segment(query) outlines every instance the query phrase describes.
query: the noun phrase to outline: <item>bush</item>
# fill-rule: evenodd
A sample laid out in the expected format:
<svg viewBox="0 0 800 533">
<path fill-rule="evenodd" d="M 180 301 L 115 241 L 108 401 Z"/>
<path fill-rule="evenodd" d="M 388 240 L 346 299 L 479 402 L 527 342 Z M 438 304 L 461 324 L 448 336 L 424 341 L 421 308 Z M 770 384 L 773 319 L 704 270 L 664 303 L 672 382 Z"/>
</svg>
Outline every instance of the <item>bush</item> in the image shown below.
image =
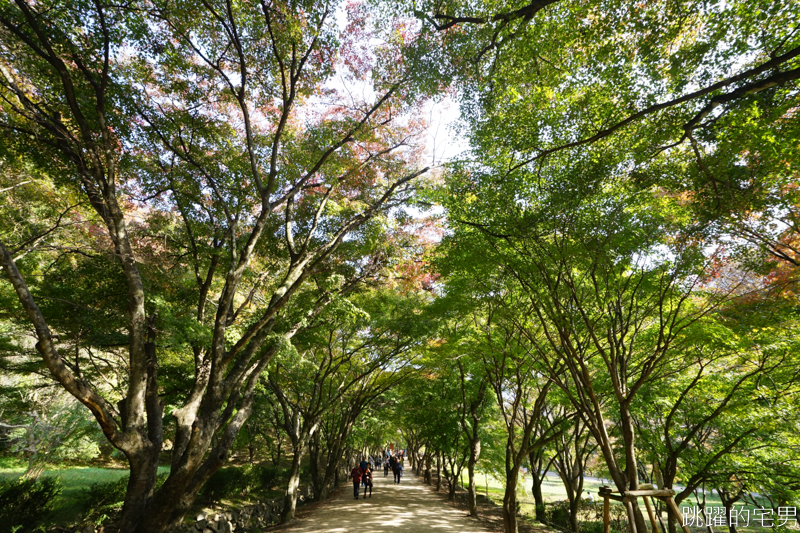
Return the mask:
<svg viewBox="0 0 800 533">
<path fill-rule="evenodd" d="M 0 522 L 0 533 L 28 532 L 33 531 L 37 523 L 47 516 L 51 510 L 53 502 L 60 492 L 61 488 L 57 478 L 47 477 L 36 480 L 19 478 L 15 480 L 0 480 Z"/>
<path fill-rule="evenodd" d="M 551 505 L 547 517 L 550 523 L 562 529 L 570 530 L 570 511 L 568 502 L 559 502 Z"/>
<path fill-rule="evenodd" d="M 586 521 L 580 523 L 580 533 L 604 533 L 604 525 L 603 521 Z"/>
<path fill-rule="evenodd" d="M 220 468 L 205 484 L 201 490 L 199 495 L 202 501 L 208 504 L 217 503 L 225 496 L 241 494 L 247 490 L 249 484 L 246 473 L 241 469 L 236 467 Z"/>
<path fill-rule="evenodd" d="M 254 466 L 251 472 L 251 484 L 256 489 L 265 492 L 272 490 L 272 487 L 278 483 L 282 476 L 282 471 L 279 467 L 262 464 Z"/>
<path fill-rule="evenodd" d="M 537 518 L 541 518 L 545 520 L 546 520 L 546 515 L 547 509 L 545 504 L 536 504 L 535 509 L 535 515 Z"/>
<path fill-rule="evenodd" d="M 593 502 L 583 499 L 579 502 L 577 518 L 580 533 L 602 533 L 604 529 L 603 524 L 603 504 L 599 502 Z M 571 531 L 569 505 L 567 501 L 546 504 L 546 522 L 564 531 Z M 610 531 L 614 533 L 627 533 L 627 515 L 623 505 L 612 502 L 610 509 Z"/>
<path fill-rule="evenodd" d="M 125 497 L 129 476 L 124 476 L 116 481 L 101 483 L 96 483 L 83 490 L 79 498 L 79 503 L 84 520 L 94 519 L 95 520 L 100 517 L 113 515 L 120 511 Z"/>
</svg>

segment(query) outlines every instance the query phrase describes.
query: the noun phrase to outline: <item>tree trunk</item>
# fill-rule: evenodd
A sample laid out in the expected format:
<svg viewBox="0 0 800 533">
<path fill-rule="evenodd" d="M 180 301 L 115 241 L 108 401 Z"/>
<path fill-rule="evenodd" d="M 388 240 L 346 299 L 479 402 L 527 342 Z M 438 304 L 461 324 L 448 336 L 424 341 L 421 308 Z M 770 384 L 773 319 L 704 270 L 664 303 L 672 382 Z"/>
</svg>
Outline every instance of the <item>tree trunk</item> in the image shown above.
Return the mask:
<svg viewBox="0 0 800 533">
<path fill-rule="evenodd" d="M 628 404 L 621 404 L 620 409 L 622 431 L 625 449 L 627 481 L 627 487 L 618 487 L 619 489 L 638 490 L 638 468 L 636 455 L 634 425 Z M 646 522 L 638 505 L 626 505 L 629 515 L 629 519 L 633 519 L 637 533 L 646 533 L 647 529 Z"/>
<path fill-rule="evenodd" d="M 436 457 L 436 467 L 437 479 L 436 490 L 438 493 L 441 489 L 442 480 L 441 477 L 441 454 L 437 452 Z"/>
<path fill-rule="evenodd" d="M 425 458 L 425 463 L 424 480 L 428 485 L 432 485 L 431 466 L 431 457 L 430 453 L 426 449 Z"/>
<path fill-rule="evenodd" d="M 732 519 L 734 508 L 734 504 L 742 498 L 745 489 L 739 489 L 736 494 L 724 488 L 717 488 L 717 492 L 725 510 L 725 516 L 728 517 L 728 525 L 729 533 L 738 533 L 738 528 L 736 523 Z"/>
<path fill-rule="evenodd" d="M 321 447 L 320 434 L 318 431 L 309 442 L 309 457 L 311 480 L 314 501 L 320 501 L 325 498 L 320 497 L 323 492 L 328 493 L 325 489 L 326 482 L 325 475 L 327 468 L 322 468 L 323 458 L 323 453 Z"/>
<path fill-rule="evenodd" d="M 535 516 L 538 521 L 544 523 L 546 519 L 546 509 L 543 497 L 542 489 L 542 485 L 547 473 L 554 461 L 552 458 L 546 465 L 544 462 L 544 447 L 538 447 L 529 453 L 529 458 L 530 470 L 532 478 L 531 491 L 534 499 L 535 509 Z"/>
<path fill-rule="evenodd" d="M 541 522 L 545 522 L 545 510 L 546 510 L 543 498 L 542 488 L 542 484 L 546 474 L 544 473 L 540 475 L 534 468 L 531 468 L 532 476 L 533 479 L 531 489 L 535 505 L 535 515 L 537 520 Z"/>
<path fill-rule="evenodd" d="M 158 450 L 144 448 L 140 453 L 129 455 L 130 474 L 123 507 L 119 523 L 120 533 L 134 532 L 152 500 L 156 482 L 158 463 Z"/>
<path fill-rule="evenodd" d="M 516 512 L 516 496 L 518 476 L 519 465 L 512 465 L 511 469 L 507 469 L 506 476 L 506 484 L 502 507 L 504 528 L 505 533 L 518 533 L 518 528 Z"/>
<path fill-rule="evenodd" d="M 579 508 L 580 496 L 579 494 L 578 498 L 571 502 L 569 506 L 570 508 L 570 516 L 569 518 L 571 531 L 574 533 L 579 533 L 579 528 L 577 516 Z M 652 533 L 658 533 L 657 531 Z"/>
<path fill-rule="evenodd" d="M 457 468 L 454 460 L 449 470 L 448 481 L 449 488 L 448 493 L 448 499 L 451 501 L 455 501 L 455 496 L 458 485 L 457 472 L 456 473 Z"/>
<path fill-rule="evenodd" d="M 294 519 L 295 515 L 300 477 L 300 470 L 301 462 L 305 445 L 305 439 L 299 439 L 295 451 L 290 470 L 290 475 L 287 487 L 287 492 L 284 501 L 284 508 L 281 514 L 281 523 L 286 523 Z"/>
<path fill-rule="evenodd" d="M 468 491 L 468 504 L 470 517 L 478 517 L 477 508 L 477 496 L 475 478 L 475 466 L 480 455 L 481 447 L 481 443 L 480 438 L 476 438 L 470 440 L 470 453 L 468 461 L 468 476 L 469 480 Z"/>
<path fill-rule="evenodd" d="M 668 518 L 668 529 L 669 533 L 678 533 L 678 522 L 671 509 L 667 508 Z"/>
<path fill-rule="evenodd" d="M 728 524 L 729 533 L 738 533 L 737 525 L 729 518 L 732 516 L 732 512 L 734 508 L 733 501 L 727 501 L 723 500 L 723 506 L 725 509 L 726 517 L 729 517 Z"/>
<path fill-rule="evenodd" d="M 321 501 L 327 498 L 330 491 L 331 486 L 335 487 L 339 485 L 339 478 L 340 466 L 342 458 L 342 444 L 343 438 L 332 447 L 327 456 L 324 477 L 320 489 L 319 494 L 315 493 L 315 501 Z"/>
</svg>

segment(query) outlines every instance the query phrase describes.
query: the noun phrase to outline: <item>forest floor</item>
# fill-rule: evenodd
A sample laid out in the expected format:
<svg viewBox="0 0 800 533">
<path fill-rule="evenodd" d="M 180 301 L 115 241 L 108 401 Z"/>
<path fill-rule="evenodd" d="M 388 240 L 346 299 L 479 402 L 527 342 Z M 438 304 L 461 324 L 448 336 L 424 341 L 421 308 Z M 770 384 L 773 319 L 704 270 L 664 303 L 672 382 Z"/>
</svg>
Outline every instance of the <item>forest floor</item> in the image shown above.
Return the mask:
<svg viewBox="0 0 800 533">
<path fill-rule="evenodd" d="M 339 488 L 333 496 L 321 503 L 304 506 L 298 509 L 297 519 L 290 524 L 267 530 L 291 533 L 339 533 L 361 531 L 376 533 L 390 532 L 395 533 L 495 533 L 503 530 L 502 519 L 499 508 L 490 503 L 481 505 L 479 519 L 469 518 L 465 505 L 449 501 L 444 493 L 437 494 L 432 487 L 424 484 L 413 475 L 404 476 L 400 484 L 394 484 L 391 475 L 385 478 L 382 472 L 376 472 L 372 497 L 363 498 L 363 486 L 359 501 L 355 501 L 351 484 Z M 534 527 L 520 524 L 520 533 L 551 533 L 550 529 L 543 526 Z"/>
</svg>

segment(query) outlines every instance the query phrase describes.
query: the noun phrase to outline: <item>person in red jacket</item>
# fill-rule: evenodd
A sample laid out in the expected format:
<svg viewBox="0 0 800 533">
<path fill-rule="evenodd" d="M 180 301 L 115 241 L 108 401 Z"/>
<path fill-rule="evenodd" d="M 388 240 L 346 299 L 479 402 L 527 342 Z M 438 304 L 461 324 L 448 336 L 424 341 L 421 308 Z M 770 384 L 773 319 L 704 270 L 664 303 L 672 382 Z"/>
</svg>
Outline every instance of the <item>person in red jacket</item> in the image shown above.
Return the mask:
<svg viewBox="0 0 800 533">
<path fill-rule="evenodd" d="M 350 474 L 353 480 L 354 493 L 354 497 L 357 501 L 359 498 L 359 490 L 361 482 L 362 472 L 358 465 L 355 465 Z"/>
</svg>

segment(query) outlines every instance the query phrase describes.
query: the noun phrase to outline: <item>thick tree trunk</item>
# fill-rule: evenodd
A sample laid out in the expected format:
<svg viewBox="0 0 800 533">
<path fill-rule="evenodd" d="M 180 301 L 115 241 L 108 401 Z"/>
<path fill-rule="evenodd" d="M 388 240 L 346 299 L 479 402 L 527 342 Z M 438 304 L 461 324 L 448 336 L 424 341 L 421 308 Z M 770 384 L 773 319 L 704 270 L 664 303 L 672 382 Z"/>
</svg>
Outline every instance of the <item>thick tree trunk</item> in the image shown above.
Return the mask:
<svg viewBox="0 0 800 533">
<path fill-rule="evenodd" d="M 186 490 L 190 483 L 193 476 L 197 469 L 197 465 L 185 465 L 180 470 L 172 472 L 168 479 L 158 492 L 157 496 L 148 507 L 145 514 L 137 518 L 138 527 L 134 530 L 138 533 L 163 533 L 170 523 L 171 519 L 175 513 L 181 514 L 180 509 L 187 508 L 191 505 L 187 500 Z M 195 495 L 191 495 L 188 500 L 193 501 Z M 172 518 L 172 521 L 178 521 L 178 518 Z"/>
<path fill-rule="evenodd" d="M 349 425 L 344 433 L 339 435 L 331 442 L 324 443 L 321 432 L 317 431 L 309 444 L 310 464 L 314 501 L 322 501 L 327 498 L 332 486 L 338 486 L 339 477 L 338 473 L 343 454 L 342 450 L 344 441 L 349 431 Z M 328 448 L 324 449 L 327 443 Z"/>
<path fill-rule="evenodd" d="M 726 517 L 729 517 L 728 525 L 729 533 L 738 533 L 738 529 L 737 526 L 730 518 L 734 509 L 733 501 L 727 501 L 723 500 L 723 506 L 725 509 Z"/>
<path fill-rule="evenodd" d="M 327 456 L 325 464 L 326 465 L 319 492 L 315 488 L 315 501 L 321 501 L 327 498 L 331 488 L 339 485 L 339 474 L 342 455 L 341 451 L 343 439 L 333 446 Z"/>
<path fill-rule="evenodd" d="M 151 447 L 142 449 L 139 453 L 129 455 L 130 475 L 128 482 L 124 503 L 119 523 L 120 533 L 134 532 L 151 502 L 153 497 L 157 477 L 158 457 L 160 450 L 156 450 Z"/>
<path fill-rule="evenodd" d="M 227 456 L 218 449 L 212 450 L 210 456 L 204 461 L 204 451 L 208 449 L 206 445 L 192 446 L 177 469 L 173 467 L 167 480 L 157 493 L 146 513 L 139 518 L 137 533 L 161 533 L 182 522 L 183 518 L 190 508 L 203 485 L 224 463 Z"/>
<path fill-rule="evenodd" d="M 320 441 L 319 432 L 309 442 L 309 465 L 314 501 L 321 501 L 320 496 L 325 489 L 325 468 L 321 467 L 324 461 Z"/>
<path fill-rule="evenodd" d="M 669 533 L 678 533 L 678 517 L 674 515 L 671 509 L 667 506 L 668 519 L 667 524 Z"/>
<path fill-rule="evenodd" d="M 531 475 L 532 479 L 531 490 L 534 499 L 535 509 L 535 516 L 538 521 L 544 523 L 546 519 L 546 510 L 542 490 L 542 485 L 547 472 L 553 463 L 552 459 L 547 465 L 544 461 L 544 448 L 539 447 L 529 453 L 529 462 Z"/>
<path fill-rule="evenodd" d="M 579 533 L 579 528 L 577 516 L 578 514 L 580 498 L 579 494 L 578 498 L 573 501 L 571 501 L 569 505 L 570 509 L 570 515 L 569 520 L 570 524 L 570 528 L 573 533 Z M 657 531 L 652 533 L 658 533 Z"/>
</svg>

